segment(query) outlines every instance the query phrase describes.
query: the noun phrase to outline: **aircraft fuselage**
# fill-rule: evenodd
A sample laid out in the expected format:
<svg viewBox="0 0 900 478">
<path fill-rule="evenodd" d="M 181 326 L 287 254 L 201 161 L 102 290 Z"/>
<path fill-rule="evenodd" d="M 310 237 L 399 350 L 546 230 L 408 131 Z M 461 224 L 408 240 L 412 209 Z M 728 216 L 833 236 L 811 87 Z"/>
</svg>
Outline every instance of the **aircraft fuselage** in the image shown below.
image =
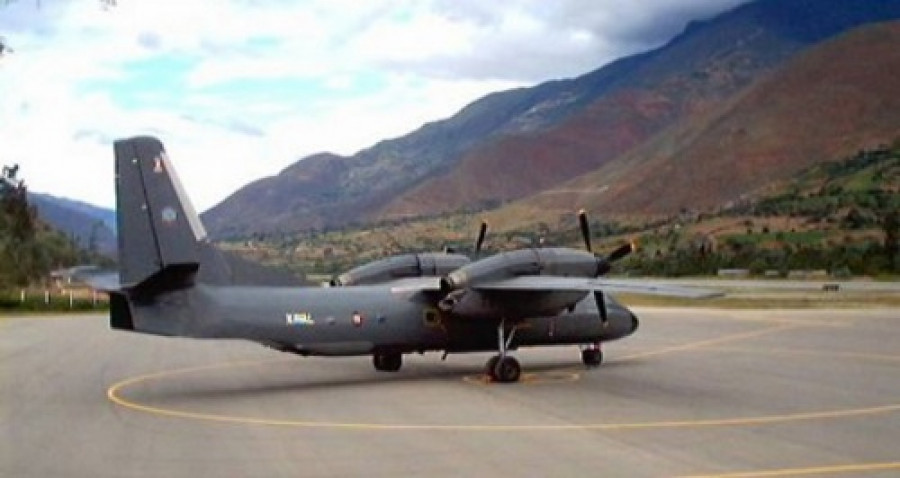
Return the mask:
<svg viewBox="0 0 900 478">
<path fill-rule="evenodd" d="M 441 311 L 425 294 L 396 291 L 382 285 L 326 288 L 273 288 L 199 285 L 192 288 L 159 295 L 150 302 L 132 307 L 130 321 L 119 327 L 144 333 L 201 338 L 236 339 L 252 340 L 280 350 L 307 355 L 362 355 L 387 352 L 421 352 L 435 350 L 455 352 L 496 350 L 498 320 L 478 320 L 460 317 Z M 601 321 L 593 296 L 587 295 L 575 307 L 555 315 L 520 319 L 506 323 L 507 329 L 516 329 L 510 348 L 538 345 L 599 343 L 624 337 L 634 332 L 638 323 L 632 313 L 609 296 L 605 297 L 607 320 Z"/>
</svg>

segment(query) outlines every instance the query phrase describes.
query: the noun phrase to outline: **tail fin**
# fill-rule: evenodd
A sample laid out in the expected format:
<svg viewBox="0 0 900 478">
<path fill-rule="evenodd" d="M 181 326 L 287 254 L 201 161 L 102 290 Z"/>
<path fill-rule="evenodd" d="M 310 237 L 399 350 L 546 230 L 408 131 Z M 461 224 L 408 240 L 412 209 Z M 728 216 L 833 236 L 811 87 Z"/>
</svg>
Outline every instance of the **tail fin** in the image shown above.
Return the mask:
<svg viewBox="0 0 900 478">
<path fill-rule="evenodd" d="M 115 142 L 117 210 L 120 281 L 123 288 L 133 290 L 139 287 L 150 293 L 189 286 L 193 284 L 201 259 L 201 249 L 206 233 L 194 209 L 186 195 L 160 141 L 151 137 L 136 137 Z"/>
</svg>

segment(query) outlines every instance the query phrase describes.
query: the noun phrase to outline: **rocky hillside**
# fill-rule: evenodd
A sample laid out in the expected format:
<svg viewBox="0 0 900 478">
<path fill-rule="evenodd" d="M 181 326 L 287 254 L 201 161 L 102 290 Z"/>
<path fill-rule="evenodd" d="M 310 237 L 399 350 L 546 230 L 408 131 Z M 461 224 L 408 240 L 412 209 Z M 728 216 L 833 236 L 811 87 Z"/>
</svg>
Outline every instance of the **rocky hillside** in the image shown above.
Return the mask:
<svg viewBox="0 0 900 478">
<path fill-rule="evenodd" d="M 409 135 L 380 143 L 349 158 L 321 155 L 302 160 L 277 175 L 251 183 L 203 215 L 214 237 L 244 236 L 254 232 L 293 231 L 398 217 L 425 216 L 462 208 L 485 208 L 538 193 L 595 170 L 621 164 L 623 158 L 659 141 L 674 128 L 691 135 L 705 119 L 711 124 L 721 119 L 720 105 L 754 101 L 746 89 L 792 60 L 798 52 L 857 26 L 900 17 L 900 0 L 869 0 L 860 3 L 837 0 L 758 0 L 704 22 L 695 23 L 662 48 L 618 61 L 578 78 L 546 83 L 535 87 L 493 94 L 476 101 L 451 118 L 426 125 Z M 656 165 L 640 178 L 649 196 L 662 196 L 646 186 L 656 184 L 670 185 Z M 703 202 L 691 197 L 691 191 L 667 190 L 673 204 L 709 204 L 722 196 Z M 586 181 L 573 189 L 602 189 L 607 182 Z M 744 159 L 732 153 L 720 158 L 734 162 Z M 684 149 L 684 143 L 677 143 L 671 151 Z M 640 204 L 636 198 L 622 207 Z M 693 187 L 682 180 L 679 187 Z"/>
<path fill-rule="evenodd" d="M 584 206 L 607 215 L 669 215 L 684 210 L 708 210 L 751 198 L 771 184 L 786 180 L 817 163 L 851 155 L 860 149 L 873 149 L 900 138 L 900 100 L 895 93 L 900 71 L 900 21 L 859 28 L 826 42 L 800 55 L 787 66 L 725 103 L 689 121 L 682 122 L 599 169 L 556 188 L 549 189 L 514 206 L 526 210 L 557 210 L 560 214 Z M 514 209 L 503 214 L 515 215 Z"/>
</svg>

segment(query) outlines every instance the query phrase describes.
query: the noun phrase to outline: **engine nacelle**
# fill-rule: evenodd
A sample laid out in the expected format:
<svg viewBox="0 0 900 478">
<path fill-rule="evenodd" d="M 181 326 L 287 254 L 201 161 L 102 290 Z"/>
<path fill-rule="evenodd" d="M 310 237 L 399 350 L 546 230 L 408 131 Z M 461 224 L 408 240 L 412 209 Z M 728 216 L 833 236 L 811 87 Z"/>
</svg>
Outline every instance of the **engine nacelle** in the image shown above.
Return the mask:
<svg viewBox="0 0 900 478">
<path fill-rule="evenodd" d="M 441 289 L 446 292 L 467 288 L 478 283 L 527 275 L 546 275 L 576 277 L 597 277 L 606 261 L 587 252 L 565 248 L 545 248 L 543 249 L 524 249 L 498 254 L 466 265 L 445 275 L 441 280 Z"/>
<path fill-rule="evenodd" d="M 467 319 L 487 319 L 499 317 L 512 320 L 516 320 L 531 317 L 539 317 L 554 316 L 572 307 L 587 295 L 587 291 L 557 291 L 547 294 L 536 293 L 532 291 L 494 291 L 486 292 L 475 290 L 457 290 L 451 292 L 437 304 L 443 312 L 451 313 L 456 317 Z"/>
<path fill-rule="evenodd" d="M 413 277 L 437 277 L 446 275 L 472 262 L 468 257 L 457 254 L 435 253 L 424 253 L 420 254 L 408 254 L 393 256 L 371 262 L 355 268 L 338 276 L 331 284 L 337 286 L 344 286 L 382 283 L 402 278 Z"/>
</svg>

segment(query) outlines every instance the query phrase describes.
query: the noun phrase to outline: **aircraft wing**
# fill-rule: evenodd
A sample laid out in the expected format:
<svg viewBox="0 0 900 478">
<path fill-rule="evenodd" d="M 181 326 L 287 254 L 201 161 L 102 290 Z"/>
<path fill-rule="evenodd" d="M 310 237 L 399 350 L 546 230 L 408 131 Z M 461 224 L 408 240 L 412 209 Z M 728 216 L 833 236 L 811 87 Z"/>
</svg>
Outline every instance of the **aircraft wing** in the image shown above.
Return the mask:
<svg viewBox="0 0 900 478">
<path fill-rule="evenodd" d="M 440 292 L 440 277 L 415 277 L 413 278 L 406 278 L 394 280 L 389 283 L 391 292 L 396 293 L 423 292 Z"/>
<path fill-rule="evenodd" d="M 587 278 L 551 276 L 521 276 L 474 284 L 470 289 L 487 292 L 584 292 L 625 293 L 696 299 L 704 299 L 724 296 L 723 292 L 715 290 L 640 281 L 621 281 Z M 391 283 L 391 290 L 396 293 L 405 292 L 436 292 L 440 290 L 440 279 L 435 277 L 423 277 L 397 280 Z"/>
<path fill-rule="evenodd" d="M 715 290 L 676 286 L 651 282 L 623 281 L 570 277 L 548 276 L 521 276 L 518 277 L 476 284 L 471 289 L 485 291 L 527 291 L 542 292 L 565 291 L 578 291 L 587 292 L 598 291 L 606 293 L 626 293 L 697 299 L 714 298 L 725 294 Z"/>
</svg>

